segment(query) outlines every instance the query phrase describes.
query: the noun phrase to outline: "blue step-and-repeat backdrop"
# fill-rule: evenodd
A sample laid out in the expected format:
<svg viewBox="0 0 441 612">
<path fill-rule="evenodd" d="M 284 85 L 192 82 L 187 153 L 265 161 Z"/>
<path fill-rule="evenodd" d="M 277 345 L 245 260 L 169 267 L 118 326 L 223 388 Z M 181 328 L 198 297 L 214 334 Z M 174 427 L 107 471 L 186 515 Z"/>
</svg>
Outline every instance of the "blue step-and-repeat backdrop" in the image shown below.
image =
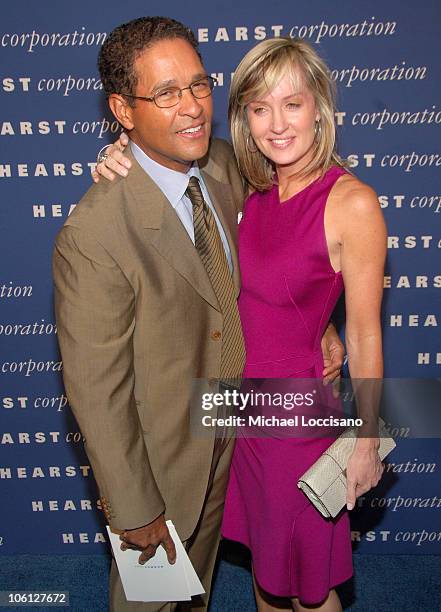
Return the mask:
<svg viewBox="0 0 441 612">
<path fill-rule="evenodd" d="M 98 509 L 96 485 L 82 445 L 82 439 L 63 390 L 52 301 L 51 255 L 54 236 L 89 185 L 97 150 L 115 139 L 120 129 L 106 108 L 96 67 L 97 54 L 108 33 L 120 23 L 145 14 L 165 14 L 187 23 L 196 33 L 208 72 L 218 79 L 215 91 L 215 134 L 227 138 L 226 105 L 231 76 L 243 54 L 260 40 L 276 36 L 300 36 L 313 43 L 329 64 L 339 92 L 337 120 L 341 153 L 351 159 L 355 175 L 375 187 L 388 224 L 389 238 L 383 318 L 387 377 L 439 379 L 441 370 L 441 184 L 441 86 L 440 40 L 441 6 L 438 0 L 415 2 L 400 0 L 332 3 L 321 0 L 192 1 L 185 6 L 176 0 L 85 3 L 26 2 L 19 0 L 3 5 L 0 29 L 0 190 L 1 244 L 0 297 L 0 553 L 106 553 L 103 519 Z M 352 517 L 354 550 L 364 553 L 441 553 L 441 456 L 439 438 L 415 439 L 397 439 L 397 447 L 388 458 L 382 484 L 360 499 Z"/>
</svg>

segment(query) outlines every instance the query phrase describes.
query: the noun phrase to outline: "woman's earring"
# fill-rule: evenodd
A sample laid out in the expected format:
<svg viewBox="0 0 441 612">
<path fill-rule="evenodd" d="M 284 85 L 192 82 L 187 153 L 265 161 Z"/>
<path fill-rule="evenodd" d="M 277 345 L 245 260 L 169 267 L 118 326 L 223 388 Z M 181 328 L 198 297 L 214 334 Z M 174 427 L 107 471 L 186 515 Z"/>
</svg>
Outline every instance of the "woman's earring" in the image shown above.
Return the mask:
<svg viewBox="0 0 441 612">
<path fill-rule="evenodd" d="M 317 119 L 315 123 L 314 134 L 315 139 L 318 143 L 320 140 L 322 135 L 322 131 L 321 120 L 319 119 L 318 121 Z"/>
<path fill-rule="evenodd" d="M 255 153 L 259 150 L 258 149 L 256 146 L 254 140 L 253 143 L 255 148 L 253 150 L 250 146 L 250 135 L 249 133 L 246 139 L 246 146 L 247 150 L 251 153 Z"/>
</svg>

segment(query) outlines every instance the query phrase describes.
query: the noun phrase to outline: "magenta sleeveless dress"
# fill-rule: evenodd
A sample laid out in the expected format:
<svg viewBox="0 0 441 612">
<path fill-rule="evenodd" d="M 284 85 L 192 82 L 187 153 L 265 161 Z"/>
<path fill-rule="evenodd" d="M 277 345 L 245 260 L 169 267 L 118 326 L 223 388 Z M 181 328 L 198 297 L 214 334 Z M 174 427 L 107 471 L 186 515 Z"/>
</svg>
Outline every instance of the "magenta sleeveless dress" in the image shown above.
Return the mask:
<svg viewBox="0 0 441 612">
<path fill-rule="evenodd" d="M 268 192 L 252 194 L 245 203 L 243 217 L 239 226 L 239 251 L 242 285 L 239 303 L 247 356 L 244 378 L 322 378 L 323 362 L 320 342 L 330 316 L 343 289 L 342 276 L 331 268 L 324 230 L 324 210 L 329 193 L 337 179 L 345 173 L 344 169 L 333 166 L 324 175 L 285 202 L 280 203 L 277 184 Z M 353 572 L 349 517 L 345 509 L 334 519 L 324 519 L 297 486 L 297 480 L 332 442 L 331 438 L 245 438 L 239 429 L 231 468 L 222 529 L 223 537 L 243 543 L 251 550 L 255 575 L 260 586 L 269 593 L 283 597 L 299 597 L 303 604 L 317 604 L 327 597 L 329 589 L 351 577 Z"/>
</svg>

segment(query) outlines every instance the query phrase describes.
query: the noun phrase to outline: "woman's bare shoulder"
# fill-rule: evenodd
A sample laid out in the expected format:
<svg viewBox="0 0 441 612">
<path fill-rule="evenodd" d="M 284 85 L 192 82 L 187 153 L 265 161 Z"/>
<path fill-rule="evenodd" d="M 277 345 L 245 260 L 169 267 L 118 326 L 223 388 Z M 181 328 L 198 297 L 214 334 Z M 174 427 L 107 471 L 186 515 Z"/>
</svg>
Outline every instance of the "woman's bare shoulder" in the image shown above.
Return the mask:
<svg viewBox="0 0 441 612">
<path fill-rule="evenodd" d="M 332 189 L 330 195 L 330 199 L 334 209 L 338 210 L 346 214 L 352 212 L 357 213 L 367 213 L 373 210 L 380 208 L 378 197 L 374 189 L 350 173 L 346 173 L 339 178 Z"/>
</svg>

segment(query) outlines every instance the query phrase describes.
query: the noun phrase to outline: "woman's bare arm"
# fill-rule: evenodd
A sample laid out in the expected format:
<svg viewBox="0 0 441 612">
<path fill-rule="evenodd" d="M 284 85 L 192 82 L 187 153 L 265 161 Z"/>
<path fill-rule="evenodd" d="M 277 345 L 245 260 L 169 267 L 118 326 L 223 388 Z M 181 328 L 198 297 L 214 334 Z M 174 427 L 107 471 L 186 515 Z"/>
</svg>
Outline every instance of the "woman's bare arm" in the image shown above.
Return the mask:
<svg viewBox="0 0 441 612">
<path fill-rule="evenodd" d="M 384 469 L 378 455 L 379 438 L 375 436 L 381 390 L 381 380 L 383 376 L 383 366 L 381 320 L 381 307 L 385 258 L 387 245 L 387 231 L 377 196 L 371 188 L 355 179 L 342 182 L 335 207 L 340 247 L 340 264 L 345 287 L 346 313 L 346 343 L 350 375 L 354 382 L 358 415 L 366 421 L 366 426 L 362 427 L 347 468 L 347 503 L 350 510 L 355 504 L 356 498 L 378 484 Z"/>
</svg>

